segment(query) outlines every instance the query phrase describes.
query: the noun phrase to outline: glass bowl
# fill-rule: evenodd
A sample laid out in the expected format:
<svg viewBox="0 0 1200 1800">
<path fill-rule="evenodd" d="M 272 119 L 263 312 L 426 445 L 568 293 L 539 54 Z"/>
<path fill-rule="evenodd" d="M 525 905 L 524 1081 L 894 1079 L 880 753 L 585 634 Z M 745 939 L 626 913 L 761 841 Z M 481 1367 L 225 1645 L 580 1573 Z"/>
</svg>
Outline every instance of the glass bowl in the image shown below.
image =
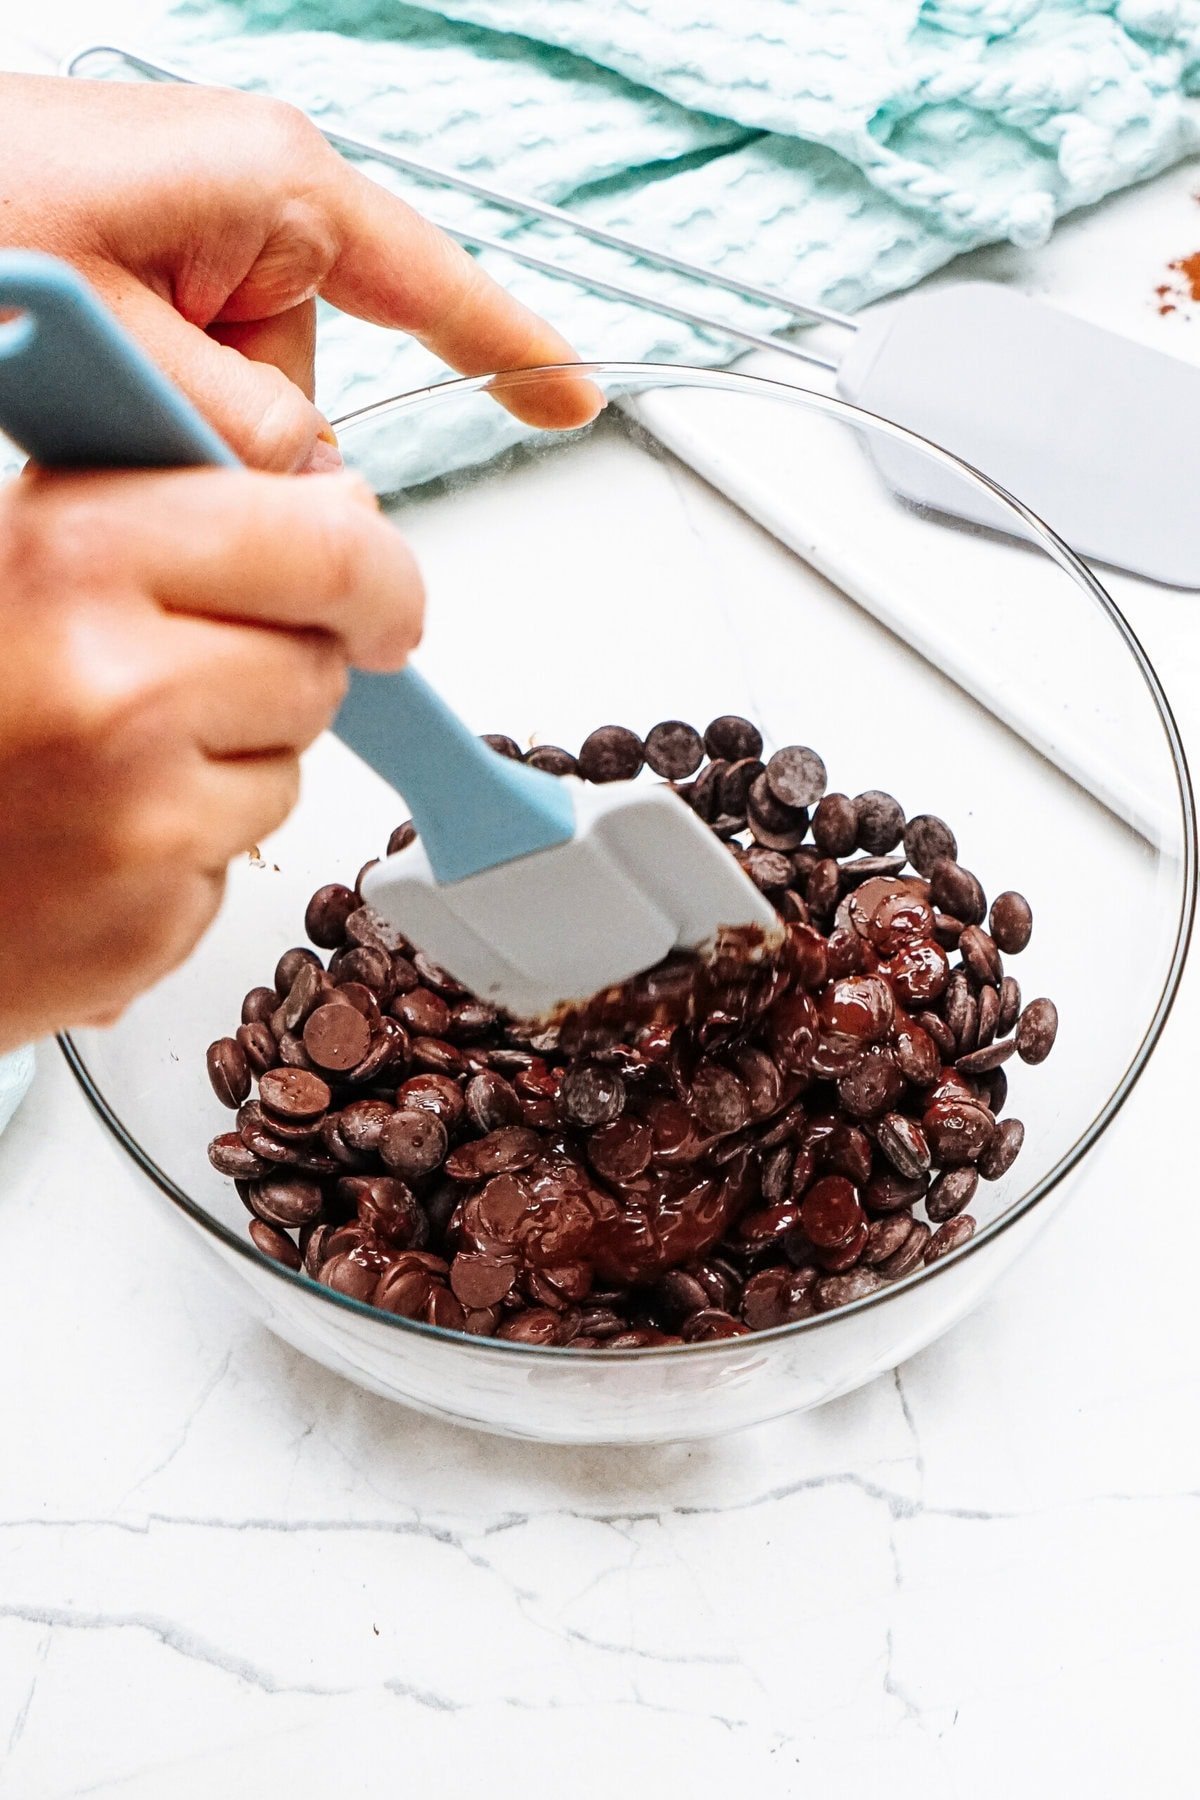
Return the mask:
<svg viewBox="0 0 1200 1800">
<path fill-rule="evenodd" d="M 1184 756 L 1160 685 L 1128 626 L 1092 574 L 1026 510 L 940 451 L 838 400 L 752 377 L 672 367 L 589 365 L 610 404 L 582 433 L 529 434 L 496 402 L 574 377 L 563 370 L 459 381 L 375 405 L 339 423 L 341 444 L 415 545 L 426 573 L 430 616 L 418 663 L 475 728 L 575 748 L 595 725 L 744 713 L 759 722 L 769 745 L 809 743 L 826 759 L 831 790 L 894 792 L 907 812 L 943 815 L 990 895 L 1013 886 L 1033 902 L 1034 938 L 1014 968 L 1027 998 L 1049 993 L 1061 1011 L 1059 1042 L 1040 1068 L 1013 1061 L 1010 1110 L 1026 1122 L 1025 1149 L 1007 1177 L 979 1188 L 976 1236 L 957 1252 L 849 1307 L 771 1331 L 707 1344 L 619 1351 L 536 1348 L 468 1337 L 378 1313 L 263 1259 L 248 1241 L 242 1202 L 206 1160 L 208 1139 L 229 1125 L 205 1078 L 205 1046 L 237 1025 L 242 993 L 269 978 L 281 949 L 299 941 L 309 893 L 377 856 L 406 810 L 395 794 L 332 735 L 309 752 L 300 804 L 285 829 L 232 871 L 223 912 L 187 965 L 139 1001 L 112 1030 L 77 1032 L 63 1047 L 94 1109 L 196 1246 L 210 1252 L 272 1332 L 366 1388 L 434 1414 L 518 1437 L 589 1444 L 699 1438 L 821 1403 L 887 1370 L 946 1330 L 994 1284 L 1084 1172 L 1151 1052 L 1175 993 L 1194 907 L 1194 819 Z M 388 680 L 374 680 L 367 702 L 377 720 L 390 704 Z M 897 495 L 932 492 L 937 512 Z"/>
</svg>

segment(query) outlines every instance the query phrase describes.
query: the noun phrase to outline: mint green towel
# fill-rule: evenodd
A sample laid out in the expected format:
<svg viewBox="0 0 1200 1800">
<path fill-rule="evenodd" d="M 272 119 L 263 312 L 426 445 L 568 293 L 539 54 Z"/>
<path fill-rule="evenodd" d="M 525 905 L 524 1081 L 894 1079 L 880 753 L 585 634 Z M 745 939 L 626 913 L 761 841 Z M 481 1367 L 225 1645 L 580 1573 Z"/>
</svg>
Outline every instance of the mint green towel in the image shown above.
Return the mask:
<svg viewBox="0 0 1200 1800">
<path fill-rule="evenodd" d="M 1200 4 L 1195 0 L 725 0 L 450 0 L 419 6 L 388 0 L 242 0 L 215 10 L 203 0 L 176 0 L 158 47 L 202 77 L 290 97 L 322 121 L 566 206 L 589 218 L 717 269 L 847 310 L 911 284 L 965 249 L 990 241 L 1042 242 L 1059 216 L 1164 167 L 1200 146 Z M 561 326 L 585 355 L 708 362 L 728 361 L 734 345 L 490 257 L 496 275 Z M 685 304 L 698 302 L 756 330 L 779 329 L 784 317 L 625 258 L 374 165 L 370 171 L 429 211 Z M 442 371 L 421 347 L 346 320 L 327 318 L 321 331 L 320 398 L 333 413 L 424 383 Z M 484 442 L 414 445 L 409 476 L 493 452 L 520 429 L 498 413 Z"/>
</svg>

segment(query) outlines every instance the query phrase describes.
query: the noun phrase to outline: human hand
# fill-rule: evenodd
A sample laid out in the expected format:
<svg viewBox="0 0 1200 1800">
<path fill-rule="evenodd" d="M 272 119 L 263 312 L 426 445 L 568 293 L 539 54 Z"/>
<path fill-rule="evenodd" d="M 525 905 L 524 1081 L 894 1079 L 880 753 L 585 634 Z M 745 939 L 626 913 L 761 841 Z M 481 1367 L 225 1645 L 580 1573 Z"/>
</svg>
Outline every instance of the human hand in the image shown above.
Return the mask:
<svg viewBox="0 0 1200 1800">
<path fill-rule="evenodd" d="M 575 360 L 571 346 L 543 320 L 506 294 L 465 252 L 396 197 L 352 168 L 299 111 L 278 102 L 219 89 L 160 84 L 125 84 L 0 75 L 0 212 L 5 243 L 61 256 L 79 268 L 157 363 L 182 387 L 240 457 L 252 466 L 288 471 L 337 465 L 327 422 L 312 403 L 316 297 L 379 325 L 410 332 L 457 369 L 467 374 Z M 561 428 L 586 423 L 603 403 L 596 387 L 583 379 L 521 389 L 506 404 L 534 424 Z"/>
<path fill-rule="evenodd" d="M 398 668 L 419 637 L 423 593 L 411 554 L 358 479 L 340 474 L 309 482 L 239 469 L 140 474 L 28 474 L 0 492 L 0 963 L 0 1051 L 61 1027 L 111 1021 L 132 997 L 184 958 L 218 909 L 228 860 L 281 823 L 297 795 L 299 753 L 331 719 L 344 692 L 347 661 L 372 671 Z"/>
</svg>

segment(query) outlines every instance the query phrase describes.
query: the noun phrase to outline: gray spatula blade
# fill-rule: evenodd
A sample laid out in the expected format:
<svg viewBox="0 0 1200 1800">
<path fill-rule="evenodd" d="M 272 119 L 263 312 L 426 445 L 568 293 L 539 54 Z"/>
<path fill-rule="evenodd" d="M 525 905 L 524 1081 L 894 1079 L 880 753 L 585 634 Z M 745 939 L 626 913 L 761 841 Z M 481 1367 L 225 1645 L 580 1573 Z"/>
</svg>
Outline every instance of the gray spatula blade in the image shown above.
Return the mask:
<svg viewBox="0 0 1200 1800">
<path fill-rule="evenodd" d="M 865 314 L 837 373 L 843 397 L 948 449 L 1015 495 L 1081 554 L 1177 587 L 1200 587 L 1200 517 L 1196 421 L 1200 414 L 1200 369 L 997 285 L 979 283 L 930 288 Z M 1010 534 L 1013 522 L 964 480 L 902 444 L 871 440 L 870 451 L 888 485 L 905 498 Z"/>
</svg>

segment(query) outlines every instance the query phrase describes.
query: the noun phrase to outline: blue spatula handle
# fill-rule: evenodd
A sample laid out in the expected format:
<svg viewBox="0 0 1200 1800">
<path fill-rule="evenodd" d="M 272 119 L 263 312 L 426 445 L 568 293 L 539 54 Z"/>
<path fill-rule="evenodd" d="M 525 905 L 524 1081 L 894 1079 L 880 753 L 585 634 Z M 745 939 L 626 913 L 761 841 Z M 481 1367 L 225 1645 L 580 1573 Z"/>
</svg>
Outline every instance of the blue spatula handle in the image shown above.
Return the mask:
<svg viewBox="0 0 1200 1800">
<path fill-rule="evenodd" d="M 19 309 L 19 317 L 0 326 L 0 427 L 32 458 L 45 467 L 104 468 L 175 468 L 239 463 L 231 449 L 128 335 L 75 270 L 56 259 L 27 252 L 0 251 L 0 310 Z M 403 791 L 437 880 L 446 883 L 571 839 L 575 822 L 569 792 L 556 778 L 500 757 L 479 740 L 411 667 L 397 677 L 359 677 L 343 715 L 358 726 L 344 733 L 383 776 Z M 387 683 L 388 709 L 370 708 L 373 680 Z"/>
</svg>

